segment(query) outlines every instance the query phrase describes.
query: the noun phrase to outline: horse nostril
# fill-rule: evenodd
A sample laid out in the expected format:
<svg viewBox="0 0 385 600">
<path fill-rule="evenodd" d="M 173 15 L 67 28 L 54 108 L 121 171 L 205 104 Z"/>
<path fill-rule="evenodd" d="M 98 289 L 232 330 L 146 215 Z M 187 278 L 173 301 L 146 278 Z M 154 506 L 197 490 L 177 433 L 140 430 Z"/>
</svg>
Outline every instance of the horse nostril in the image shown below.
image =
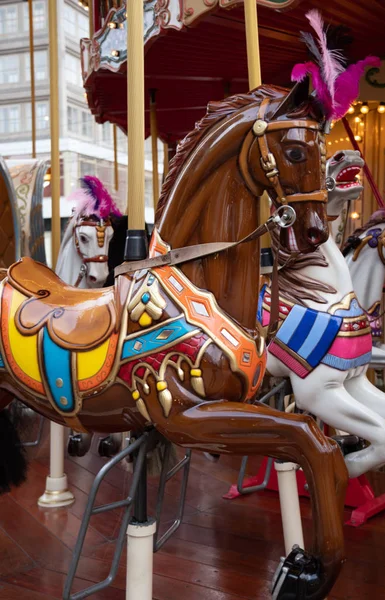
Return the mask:
<svg viewBox="0 0 385 600">
<path fill-rule="evenodd" d="M 307 239 L 310 243 L 310 244 L 315 246 L 319 245 L 325 241 L 326 241 L 325 235 L 323 230 L 315 227 L 312 227 L 307 230 Z"/>
<path fill-rule="evenodd" d="M 89 279 L 92 283 L 95 283 L 97 281 L 96 277 L 95 277 L 91 275 L 90 274 Z"/>
</svg>

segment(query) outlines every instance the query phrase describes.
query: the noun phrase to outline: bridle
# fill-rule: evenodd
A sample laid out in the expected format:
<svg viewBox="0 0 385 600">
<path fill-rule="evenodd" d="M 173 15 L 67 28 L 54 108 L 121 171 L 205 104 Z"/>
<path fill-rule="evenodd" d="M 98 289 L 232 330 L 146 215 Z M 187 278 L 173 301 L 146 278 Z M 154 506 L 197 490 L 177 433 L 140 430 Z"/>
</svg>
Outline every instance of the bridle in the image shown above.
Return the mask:
<svg viewBox="0 0 385 600">
<path fill-rule="evenodd" d="M 105 232 L 107 227 L 112 225 L 109 219 L 105 221 L 101 219 L 97 221 L 91 220 L 81 220 L 76 223 L 73 228 L 73 237 L 76 250 L 82 261 L 78 277 L 73 287 L 78 287 L 85 276 L 87 272 L 87 264 L 92 263 L 103 263 L 108 262 L 108 256 L 105 254 L 101 254 L 90 257 L 87 257 L 83 255 L 80 249 L 78 234 L 78 228 L 85 226 L 95 227 L 99 247 L 103 248 L 105 240 Z"/>
<path fill-rule="evenodd" d="M 383 265 L 385 265 L 385 259 L 383 251 L 385 247 L 385 228 L 377 235 L 374 234 L 375 230 L 380 228 L 373 227 L 367 233 L 363 239 L 357 236 L 350 236 L 346 242 L 350 245 L 344 249 L 343 254 L 346 256 L 352 247 L 354 250 L 352 261 L 356 261 L 358 258 L 360 253 L 367 244 L 372 248 L 376 248 L 380 259 Z"/>
<path fill-rule="evenodd" d="M 281 205 L 298 202 L 315 201 L 327 203 L 327 190 L 323 189 L 316 191 L 307 193 L 285 194 L 280 178 L 279 172 L 274 154 L 269 150 L 268 134 L 274 132 L 294 128 L 308 129 L 319 132 L 319 143 L 321 154 L 321 172 L 326 173 L 326 146 L 321 126 L 317 121 L 301 119 L 295 119 L 283 121 L 275 120 L 267 121 L 265 117 L 270 101 L 269 99 L 264 99 L 261 104 L 259 109 L 258 118 L 254 123 L 252 129 L 247 135 L 244 141 L 239 157 L 239 164 L 242 175 L 250 191 L 256 196 L 260 196 L 261 192 L 253 178 L 248 168 L 251 149 L 256 139 L 259 148 L 261 159 L 261 165 L 266 177 L 270 182 L 276 194 L 276 202 Z"/>
</svg>

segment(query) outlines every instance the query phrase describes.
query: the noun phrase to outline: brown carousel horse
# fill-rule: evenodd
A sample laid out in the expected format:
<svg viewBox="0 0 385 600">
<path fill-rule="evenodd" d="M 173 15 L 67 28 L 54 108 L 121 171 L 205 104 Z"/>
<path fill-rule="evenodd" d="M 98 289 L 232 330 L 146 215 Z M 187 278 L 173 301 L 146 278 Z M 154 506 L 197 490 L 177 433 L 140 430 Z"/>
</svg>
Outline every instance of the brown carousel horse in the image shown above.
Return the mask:
<svg viewBox="0 0 385 600">
<path fill-rule="evenodd" d="M 207 114 L 180 146 L 163 189 L 158 212 L 159 227 L 153 233 L 149 251 L 153 261 L 122 265 L 114 286 L 100 290 L 79 290 L 64 284 L 50 269 L 27 258 L 11 266 L 1 285 L 1 357 L 0 380 L 2 409 L 15 396 L 48 418 L 79 431 L 113 432 L 130 430 L 139 433 L 153 426 L 172 443 L 203 451 L 244 455 L 262 454 L 301 465 L 310 487 L 313 511 L 313 548 L 303 567 L 303 555 L 297 548 L 292 558 L 298 577 L 285 579 L 276 598 L 325 598 L 339 573 L 343 559 L 342 513 L 347 473 L 339 447 L 321 433 L 311 417 L 283 414 L 263 405 L 249 405 L 265 374 L 266 354 L 257 319 L 259 248 L 256 240 L 193 261 L 195 243 L 202 257 L 202 243 L 236 241 L 248 235 L 258 224 L 258 197 L 267 188 L 277 206 L 293 203 L 298 217 L 293 227 L 299 251 L 311 252 L 327 239 L 326 194 L 324 176 L 325 152 L 324 119 L 306 86 L 299 85 L 292 91 L 268 86 L 209 105 Z M 289 249 L 290 230 L 281 229 L 281 244 Z M 15 482 L 17 476 L 5 468 L 0 474 L 9 477 L 4 485 Z M 171 248 L 187 247 L 187 262 L 176 268 L 176 263 L 186 260 L 186 251 L 167 252 Z M 284 594 L 293 588 L 293 596 Z"/>
</svg>

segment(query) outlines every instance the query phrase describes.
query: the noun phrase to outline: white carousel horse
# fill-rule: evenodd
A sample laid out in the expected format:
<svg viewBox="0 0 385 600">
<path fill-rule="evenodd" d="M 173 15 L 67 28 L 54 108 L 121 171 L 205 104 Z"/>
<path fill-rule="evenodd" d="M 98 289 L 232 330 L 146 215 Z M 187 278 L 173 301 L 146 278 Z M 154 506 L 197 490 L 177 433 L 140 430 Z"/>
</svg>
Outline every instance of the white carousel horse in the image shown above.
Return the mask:
<svg viewBox="0 0 385 600">
<path fill-rule="evenodd" d="M 76 207 L 64 235 L 59 254 L 56 268 L 56 272 L 62 280 L 71 285 L 81 288 L 94 288 L 103 287 L 108 275 L 108 248 L 113 234 L 113 230 L 110 219 L 111 215 L 121 216 L 112 199 L 100 181 L 96 177 L 86 176 L 82 180 L 83 188 L 74 192 L 67 200 L 76 202 Z"/>
<path fill-rule="evenodd" d="M 385 364 L 385 346 L 382 342 L 382 325 L 381 302 L 385 277 L 385 254 L 384 250 L 385 236 L 385 209 L 380 209 L 374 213 L 363 227 L 355 231 L 348 239 L 344 249 L 345 258 L 352 278 L 354 289 L 360 304 L 368 316 L 372 330 L 373 340 L 373 353 L 371 365 L 384 368 Z"/>
<path fill-rule="evenodd" d="M 71 194 L 67 200 L 75 203 L 73 215 L 68 224 L 60 248 L 56 270 L 57 275 L 68 284 L 81 288 L 92 288 L 103 287 L 108 275 L 108 255 L 109 245 L 113 235 L 111 217 L 122 217 L 109 193 L 98 178 L 91 176 L 85 176 L 81 181 L 82 187 Z M 72 432 L 69 439 L 68 450 L 71 455 L 84 456 L 91 446 L 92 434 L 76 434 Z M 99 453 L 104 456 L 111 456 L 118 451 L 122 441 L 122 434 L 113 434 L 102 439 L 99 444 Z"/>
<path fill-rule="evenodd" d="M 356 477 L 385 462 L 385 395 L 367 380 L 366 371 L 371 358 L 372 348 L 371 328 L 366 315 L 357 301 L 349 268 L 331 235 L 326 243 L 304 261 L 300 255 L 294 263 L 288 263 L 288 254 L 279 251 L 279 263 L 284 266 L 279 273 L 281 326 L 268 348 L 268 372 L 276 377 L 289 377 L 298 408 L 309 412 L 336 429 L 348 432 L 370 442 L 371 446 L 346 455 L 346 463 L 351 477 Z M 349 168 L 358 157 L 350 151 L 332 166 L 343 175 L 330 190 L 336 200 L 358 197 L 362 189 L 360 183 L 354 180 L 355 172 Z M 260 317 L 264 325 L 268 324 L 271 298 L 269 287 L 264 285 L 261 292 Z M 340 213 L 340 201 L 328 203 L 328 214 L 333 218 Z M 343 160 L 348 164 L 345 173 Z M 293 248 L 297 242 L 293 239 Z"/>
</svg>

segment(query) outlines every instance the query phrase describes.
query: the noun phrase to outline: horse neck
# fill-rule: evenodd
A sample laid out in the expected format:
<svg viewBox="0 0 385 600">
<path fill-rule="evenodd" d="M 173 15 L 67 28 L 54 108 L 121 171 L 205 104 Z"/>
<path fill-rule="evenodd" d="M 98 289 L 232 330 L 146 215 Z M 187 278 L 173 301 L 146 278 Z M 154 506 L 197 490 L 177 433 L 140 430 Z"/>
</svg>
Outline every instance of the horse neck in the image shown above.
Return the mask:
<svg viewBox="0 0 385 600">
<path fill-rule="evenodd" d="M 172 188 L 159 223 L 159 232 L 163 239 L 174 248 L 217 241 L 226 242 L 239 240 L 258 226 L 258 201 L 248 190 L 238 168 L 237 159 L 245 136 L 255 119 L 256 108 L 254 103 L 245 110 L 213 126 L 188 156 Z M 188 278 L 199 287 L 207 289 L 214 294 L 220 306 L 244 327 L 254 330 L 255 326 L 259 283 L 259 242 L 251 242 L 228 252 L 184 265 L 182 269 Z"/>
<path fill-rule="evenodd" d="M 353 261 L 354 250 L 349 252 L 346 261 L 353 282 L 354 290 L 361 305 L 366 310 L 370 309 L 375 302 L 380 302 L 382 297 L 382 292 L 384 284 L 385 274 L 385 267 L 379 256 L 376 248 L 372 248 L 367 244 L 361 251 L 355 261 Z M 385 225 L 378 225 L 379 228 L 384 229 Z"/>
<path fill-rule="evenodd" d="M 308 300 L 304 303 L 309 307 L 319 311 L 326 312 L 334 304 L 338 302 L 345 296 L 354 290 L 351 276 L 346 262 L 343 256 L 331 235 L 330 235 L 327 241 L 319 248 L 326 260 L 328 266 L 318 266 L 316 265 L 306 266 L 298 272 L 322 284 L 326 284 L 335 290 L 335 292 L 319 292 L 325 302 L 317 302 L 312 300 Z"/>
<path fill-rule="evenodd" d="M 74 285 L 78 278 L 82 262 L 81 258 L 77 252 L 73 239 L 73 226 L 75 222 L 72 218 L 66 230 L 61 244 L 56 267 L 55 272 L 63 281 L 69 285 Z M 79 286 L 80 287 L 85 287 L 83 280 Z"/>
</svg>

